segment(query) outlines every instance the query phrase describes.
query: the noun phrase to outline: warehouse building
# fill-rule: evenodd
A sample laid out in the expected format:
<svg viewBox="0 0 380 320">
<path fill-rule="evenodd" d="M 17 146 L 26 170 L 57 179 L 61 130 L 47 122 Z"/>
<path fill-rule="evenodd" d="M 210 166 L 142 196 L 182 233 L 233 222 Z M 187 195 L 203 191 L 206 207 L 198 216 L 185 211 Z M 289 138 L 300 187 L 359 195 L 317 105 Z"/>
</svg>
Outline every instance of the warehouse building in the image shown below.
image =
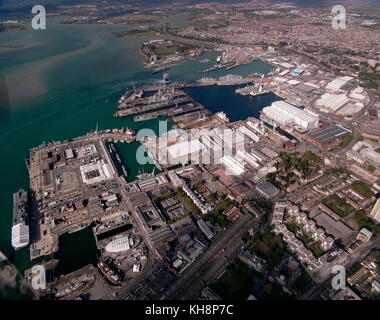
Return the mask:
<svg viewBox="0 0 380 320">
<path fill-rule="evenodd" d="M 249 138 L 255 142 L 258 142 L 260 139 L 256 134 L 246 127 L 244 126 L 240 126 L 238 130 Z"/>
<path fill-rule="evenodd" d="M 265 116 L 277 124 L 281 126 L 296 126 L 307 130 L 317 128 L 319 123 L 319 118 L 286 102 L 284 101 L 276 101 L 270 106 L 264 108 L 262 112 L 264 116 Z"/>
<path fill-rule="evenodd" d="M 318 101 L 317 99 L 316 105 L 322 107 L 326 107 L 334 112 L 336 112 L 351 101 L 350 100 L 346 95 L 347 94 L 335 94 L 325 93 Z"/>
<path fill-rule="evenodd" d="M 349 76 L 342 76 L 344 77 L 339 77 L 328 83 L 326 87 L 327 90 L 336 91 L 340 90 L 341 89 L 347 85 L 353 78 Z"/>
<path fill-rule="evenodd" d="M 265 181 L 256 185 L 256 186 L 255 190 L 259 193 L 266 199 L 272 199 L 278 195 L 279 195 L 280 191 L 280 190 L 275 187 L 274 185 L 267 181 Z"/>
<path fill-rule="evenodd" d="M 246 162 L 251 166 L 256 169 L 257 169 L 261 166 L 257 163 L 257 158 L 247 152 L 243 150 L 239 150 L 237 153 L 237 157 L 241 159 L 243 163 Z"/>
<path fill-rule="evenodd" d="M 340 142 L 343 138 L 351 133 L 350 131 L 340 126 L 336 125 L 332 125 L 330 126 L 313 130 L 305 135 L 305 139 L 314 145 L 320 148 L 325 148 L 331 146 Z"/>
<path fill-rule="evenodd" d="M 226 168 L 226 172 L 227 174 L 238 175 L 245 173 L 245 169 L 244 164 L 243 164 L 239 161 L 231 156 L 227 155 L 220 159 L 220 163 L 224 165 Z"/>
<path fill-rule="evenodd" d="M 193 140 L 180 142 L 172 145 L 167 148 L 168 158 L 168 165 L 182 164 L 186 163 L 190 161 L 199 161 L 201 152 L 206 150 L 206 147 L 197 139 Z"/>
<path fill-rule="evenodd" d="M 309 94 L 313 92 L 317 88 L 308 85 L 306 84 L 300 83 L 296 85 L 295 84 L 294 91 L 298 92 L 302 94 Z"/>
<path fill-rule="evenodd" d="M 380 199 L 377 199 L 377 200 L 370 214 L 370 217 L 378 223 L 380 223 Z"/>
</svg>

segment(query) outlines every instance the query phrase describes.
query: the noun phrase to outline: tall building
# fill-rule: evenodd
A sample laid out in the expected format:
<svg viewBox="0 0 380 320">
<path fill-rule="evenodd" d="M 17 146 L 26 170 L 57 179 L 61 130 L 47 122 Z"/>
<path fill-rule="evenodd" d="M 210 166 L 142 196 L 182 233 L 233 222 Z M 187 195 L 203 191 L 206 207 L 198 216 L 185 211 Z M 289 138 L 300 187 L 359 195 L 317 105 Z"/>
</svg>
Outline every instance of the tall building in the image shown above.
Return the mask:
<svg viewBox="0 0 380 320">
<path fill-rule="evenodd" d="M 370 217 L 378 223 L 380 223 L 380 197 L 376 202 L 370 214 Z"/>
</svg>

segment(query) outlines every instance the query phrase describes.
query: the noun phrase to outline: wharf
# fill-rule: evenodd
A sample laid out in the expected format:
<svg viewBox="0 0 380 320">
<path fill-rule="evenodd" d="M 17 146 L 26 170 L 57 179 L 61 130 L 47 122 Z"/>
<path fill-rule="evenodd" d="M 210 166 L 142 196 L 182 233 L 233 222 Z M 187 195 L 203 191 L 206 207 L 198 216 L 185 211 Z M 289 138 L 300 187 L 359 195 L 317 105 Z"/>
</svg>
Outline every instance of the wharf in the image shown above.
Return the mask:
<svg viewBox="0 0 380 320">
<path fill-rule="evenodd" d="M 119 105 L 119 110 L 122 110 L 138 106 L 151 104 L 152 103 L 156 102 L 151 100 L 154 98 L 151 96 L 147 97 L 139 98 L 135 100 L 128 102 L 124 102 Z M 166 96 L 167 100 L 180 97 L 186 96 L 185 92 L 181 90 L 175 90 L 177 91 L 165 93 L 165 98 Z M 161 101 L 156 101 L 158 102 L 160 102 Z"/>
<path fill-rule="evenodd" d="M 168 109 L 161 110 L 149 113 L 145 113 L 140 115 L 134 116 L 133 119 L 135 122 L 153 119 L 159 116 L 164 116 L 164 115 L 168 116 L 172 116 L 179 115 L 183 113 L 194 111 L 203 108 L 201 105 L 197 104 L 195 105 L 191 105 L 176 107 Z"/>
<path fill-rule="evenodd" d="M 140 87 L 145 91 L 155 91 L 165 89 L 172 88 L 174 87 L 175 89 L 182 88 L 196 87 L 207 86 L 215 85 L 217 81 L 209 81 L 205 82 L 201 81 L 196 81 L 194 82 L 173 82 L 169 84 L 171 85 L 163 84 L 147 85 Z"/>
<path fill-rule="evenodd" d="M 179 98 L 170 100 L 142 106 L 138 106 L 128 109 L 119 111 L 114 114 L 115 117 L 121 117 L 136 114 L 145 112 L 153 110 L 167 107 L 181 103 L 191 102 L 192 98 L 188 96 L 187 96 Z"/>
<path fill-rule="evenodd" d="M 255 92 L 251 91 L 250 94 L 252 96 L 258 96 L 266 94 L 270 92 L 271 91 L 267 91 Z"/>
<path fill-rule="evenodd" d="M 173 121 L 176 122 L 189 122 L 202 116 L 202 111 L 197 111 L 189 113 L 183 115 L 179 115 L 172 118 Z"/>
</svg>

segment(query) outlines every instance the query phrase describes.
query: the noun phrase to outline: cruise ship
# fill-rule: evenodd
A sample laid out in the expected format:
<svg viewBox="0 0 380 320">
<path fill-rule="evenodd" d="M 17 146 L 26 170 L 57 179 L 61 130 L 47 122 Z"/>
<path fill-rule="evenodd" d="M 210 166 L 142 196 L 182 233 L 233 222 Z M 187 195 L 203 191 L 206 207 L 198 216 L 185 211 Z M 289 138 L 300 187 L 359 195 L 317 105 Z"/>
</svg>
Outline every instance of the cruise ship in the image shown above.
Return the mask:
<svg viewBox="0 0 380 320">
<path fill-rule="evenodd" d="M 30 240 L 29 229 L 29 219 L 28 215 L 29 211 L 28 206 L 28 193 L 24 190 L 20 189 L 19 191 L 13 194 L 13 216 L 12 239 L 11 237 L 12 246 L 17 250 L 22 248 L 28 246 Z"/>
<path fill-rule="evenodd" d="M 229 118 L 227 117 L 226 113 L 225 113 L 223 111 L 215 113 L 215 117 L 221 121 L 227 123 L 229 122 Z"/>
</svg>

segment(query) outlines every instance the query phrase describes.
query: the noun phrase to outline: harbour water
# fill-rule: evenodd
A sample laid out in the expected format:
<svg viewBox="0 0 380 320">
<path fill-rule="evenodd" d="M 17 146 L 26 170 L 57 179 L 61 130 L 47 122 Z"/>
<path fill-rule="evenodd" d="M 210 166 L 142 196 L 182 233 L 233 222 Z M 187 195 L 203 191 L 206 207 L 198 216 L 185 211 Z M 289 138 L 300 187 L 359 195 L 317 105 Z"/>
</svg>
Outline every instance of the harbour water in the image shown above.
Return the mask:
<svg viewBox="0 0 380 320">
<path fill-rule="evenodd" d="M 244 96 L 239 94 L 235 94 L 236 89 L 243 86 L 223 86 L 213 85 L 215 86 L 186 88 L 185 91 L 198 102 L 204 105 L 208 109 L 213 112 L 224 111 L 231 122 L 236 121 L 243 120 L 249 117 L 259 117 L 259 111 L 265 107 L 272 104 L 273 102 L 282 99 L 273 93 L 269 93 L 253 97 L 250 95 Z"/>
<path fill-rule="evenodd" d="M 0 196 L 0 249 L 6 254 L 22 273 L 31 266 L 28 249 L 23 249 L 14 254 L 10 244 L 10 234 L 12 219 L 12 193 L 21 188 L 28 189 L 29 181 L 25 161 L 29 149 L 45 141 L 70 139 L 95 129 L 97 125 L 101 129 L 129 127 L 136 131 L 149 126 L 158 134 L 158 121 L 163 118 L 135 123 L 129 118 L 115 118 L 111 115 L 116 111 L 117 101 L 126 88 L 162 80 L 162 72 L 154 74 L 149 70 L 144 69 L 141 63 L 142 58 L 138 53 L 139 44 L 148 39 L 110 38 L 107 32 L 125 30 L 136 26 L 86 25 L 59 25 L 57 20 L 49 19 L 47 29 L 43 31 L 35 31 L 29 28 L 25 31 L 0 34 L 0 42 L 4 45 L 19 45 L 24 47 L 17 49 L 0 47 L 0 56 L 8 56 L 9 60 L 0 62 L 0 88 L 2 95 L 0 110 Z M 194 88 L 189 91 L 194 98 L 215 112 L 220 105 L 233 120 L 246 117 L 248 111 L 235 108 L 241 103 L 232 103 L 233 99 L 248 98 L 247 105 L 252 103 L 252 116 L 271 99 L 264 96 L 255 98 L 243 97 L 234 94 L 235 87 L 222 87 L 213 88 Z M 218 52 L 210 52 L 205 55 L 211 62 L 190 61 L 166 70 L 175 81 L 189 81 L 198 79 L 204 76 L 216 77 L 230 73 L 234 73 L 245 76 L 253 72 L 269 72 L 272 67 L 260 61 L 228 70 L 218 70 L 202 75 L 200 71 L 214 64 Z M 58 254 L 65 262 L 59 267 L 61 272 L 69 271 L 70 257 L 76 249 L 75 255 L 80 256 L 92 246 L 93 237 L 89 228 L 61 238 L 62 251 Z M 142 168 L 146 172 L 153 171 L 153 165 L 142 167 L 136 162 L 135 157 L 139 142 L 129 144 L 118 144 L 118 150 L 125 161 L 131 181 Z M 235 106 L 233 115 L 223 101 L 231 96 L 231 107 Z M 82 243 L 77 249 L 76 243 Z"/>
</svg>

